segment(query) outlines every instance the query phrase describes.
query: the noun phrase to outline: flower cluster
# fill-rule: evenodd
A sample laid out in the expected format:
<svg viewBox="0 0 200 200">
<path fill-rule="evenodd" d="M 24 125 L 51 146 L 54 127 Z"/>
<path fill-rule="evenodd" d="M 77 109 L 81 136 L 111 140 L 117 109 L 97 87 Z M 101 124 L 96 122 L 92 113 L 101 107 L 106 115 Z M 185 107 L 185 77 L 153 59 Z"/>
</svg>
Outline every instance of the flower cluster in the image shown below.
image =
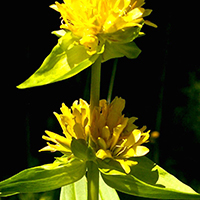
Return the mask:
<svg viewBox="0 0 200 200">
<path fill-rule="evenodd" d="M 145 22 L 147 25 L 157 26 L 152 23 L 143 19 L 143 17 L 149 16 L 152 10 L 141 8 L 144 4 L 144 0 L 64 0 L 64 3 L 61 4 L 57 2 L 53 5 L 51 5 L 52 8 L 61 13 L 62 19 L 62 23 L 61 28 L 67 30 L 71 31 L 75 36 L 80 37 L 79 44 L 83 45 L 87 49 L 87 53 L 91 55 L 96 53 L 97 49 L 100 44 L 102 39 L 104 40 L 108 40 L 112 42 L 119 42 L 124 43 L 129 42 L 139 35 L 139 31 Z M 123 33 L 127 39 L 120 37 Z M 129 29 L 132 27 L 137 27 L 140 29 Z"/>
<path fill-rule="evenodd" d="M 53 31 L 52 33 L 59 37 L 58 43 L 44 61 L 39 69 L 27 80 L 18 86 L 18 88 L 25 88 L 39 86 L 61 81 L 69 78 L 79 73 L 83 70 L 89 67 L 96 62 L 100 56 L 102 63 L 114 58 L 126 57 L 130 59 L 135 59 L 140 55 L 141 51 L 137 46 L 134 41 L 137 37 L 144 35 L 144 34 L 141 30 L 144 24 L 147 24 L 154 27 L 158 27 L 156 25 L 144 19 L 147 16 L 153 11 L 149 9 L 145 9 L 141 6 L 145 4 L 144 0 L 64 0 L 64 3 L 55 2 L 53 5 L 49 6 L 61 14 L 62 21 L 60 26 L 61 30 Z"/>
<path fill-rule="evenodd" d="M 106 100 L 100 100 L 99 107 L 95 107 L 93 111 L 91 118 L 90 115 L 90 106 L 84 100 L 80 99 L 80 101 L 75 101 L 70 109 L 63 103 L 61 109 L 62 114 L 55 114 L 62 128 L 64 136 L 61 136 L 55 133 L 48 131 L 45 132 L 49 137 L 43 135 L 43 139 L 53 142 L 54 144 L 47 142 L 48 146 L 39 151 L 60 151 L 66 155 L 72 154 L 71 147 L 72 138 L 79 139 L 84 139 L 87 144 L 89 140 L 91 140 L 90 144 L 96 153 L 96 157 L 102 160 L 108 158 L 113 159 L 119 163 L 126 173 L 130 173 L 130 166 L 137 164 L 137 162 L 128 159 L 134 157 L 138 157 L 143 156 L 149 152 L 148 148 L 140 145 L 147 141 L 149 137 L 149 132 L 144 132 L 145 128 L 137 129 L 137 126 L 133 123 L 137 118 L 133 117 L 129 118 L 122 115 L 122 111 L 125 106 L 125 100 L 121 98 L 116 97 L 109 105 Z"/>
</svg>

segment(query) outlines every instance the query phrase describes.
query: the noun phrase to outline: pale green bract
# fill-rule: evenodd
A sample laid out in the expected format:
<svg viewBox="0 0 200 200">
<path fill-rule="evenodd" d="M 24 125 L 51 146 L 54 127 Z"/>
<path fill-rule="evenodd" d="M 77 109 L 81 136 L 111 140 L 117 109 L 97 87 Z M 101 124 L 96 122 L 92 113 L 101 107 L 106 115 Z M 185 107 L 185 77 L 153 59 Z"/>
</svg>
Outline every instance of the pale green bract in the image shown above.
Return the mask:
<svg viewBox="0 0 200 200">
<path fill-rule="evenodd" d="M 102 63 L 110 59 L 125 56 L 129 58 L 137 58 L 141 51 L 132 40 L 136 38 L 139 34 L 140 29 L 136 29 L 130 29 L 129 34 L 132 33 L 132 37 L 127 37 L 125 41 L 127 43 L 121 43 L 111 42 L 111 40 L 106 40 L 99 36 L 99 45 L 96 53 L 92 55 L 88 54 L 84 46 L 79 43 L 80 38 L 74 36 L 72 32 L 68 31 L 61 30 L 52 32 L 54 34 L 59 37 L 60 37 L 56 46 L 52 50 L 51 52 L 46 58 L 39 69 L 31 76 L 24 82 L 16 88 L 23 89 L 38 86 L 40 86 L 60 81 L 67 79 L 77 74 L 92 65 L 97 59 L 102 54 Z M 107 35 L 107 37 L 111 39 L 115 39 L 118 35 L 111 36 Z"/>
<path fill-rule="evenodd" d="M 76 182 L 72 184 L 65 186 L 61 188 L 60 200 L 87 200 L 87 180 L 85 176 L 83 178 Z M 99 200 L 120 200 L 116 191 L 112 188 L 107 185 L 100 176 L 99 183 Z"/>
</svg>

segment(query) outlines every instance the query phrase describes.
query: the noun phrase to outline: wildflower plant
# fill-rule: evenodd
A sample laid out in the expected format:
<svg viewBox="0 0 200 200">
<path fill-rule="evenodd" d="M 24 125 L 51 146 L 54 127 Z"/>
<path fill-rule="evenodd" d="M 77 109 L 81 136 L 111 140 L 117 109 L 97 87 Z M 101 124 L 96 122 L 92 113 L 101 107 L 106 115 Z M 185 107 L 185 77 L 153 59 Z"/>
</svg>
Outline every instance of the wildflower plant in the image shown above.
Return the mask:
<svg viewBox="0 0 200 200">
<path fill-rule="evenodd" d="M 46 134 L 42 136 L 47 142 L 47 146 L 38 151 L 59 151 L 64 155 L 57 157 L 53 163 L 27 169 L 1 182 L 0 183 L 0 196 L 4 197 L 21 193 L 36 193 L 61 188 L 60 200 L 74 199 L 89 200 L 105 200 L 110 199 L 119 200 L 116 190 L 129 194 L 143 197 L 163 199 L 185 199 L 200 198 L 199 194 L 167 172 L 145 156 L 150 151 L 144 144 L 148 142 L 150 135 L 145 126 L 139 127 L 135 126 L 136 117 L 127 117 L 122 113 L 125 106 L 125 100 L 116 96 L 111 103 L 103 99 L 100 101 L 100 82 L 101 64 L 110 59 L 126 56 L 128 58 L 137 58 L 141 51 L 136 45 L 134 41 L 137 37 L 144 35 L 141 31 L 144 24 L 156 27 L 156 25 L 144 19 L 153 11 L 143 8 L 144 0 L 64 0 L 64 3 L 54 2 L 56 4 L 49 6 L 61 14 L 61 29 L 52 33 L 59 37 L 58 43 L 44 61 L 39 69 L 28 79 L 17 87 L 20 88 L 26 88 L 45 85 L 70 78 L 85 69 L 91 66 L 91 77 L 90 104 L 82 99 L 76 100 L 70 108 L 63 103 L 61 107 L 61 113 L 54 113 L 61 127 L 63 134 L 57 134 L 52 131 L 45 131 Z"/>
</svg>

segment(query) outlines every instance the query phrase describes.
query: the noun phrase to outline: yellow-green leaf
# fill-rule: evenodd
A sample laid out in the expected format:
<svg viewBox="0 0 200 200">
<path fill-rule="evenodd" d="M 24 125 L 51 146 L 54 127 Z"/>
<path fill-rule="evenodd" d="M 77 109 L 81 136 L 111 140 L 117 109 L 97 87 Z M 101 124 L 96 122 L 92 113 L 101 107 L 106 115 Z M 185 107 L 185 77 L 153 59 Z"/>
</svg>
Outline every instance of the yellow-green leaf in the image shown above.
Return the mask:
<svg viewBox="0 0 200 200">
<path fill-rule="evenodd" d="M 16 86 L 20 89 L 21 89 L 44 85 L 64 80 L 69 78 L 75 75 L 88 67 L 95 62 L 96 59 L 98 58 L 99 54 L 95 54 L 91 56 L 87 54 L 85 47 L 79 44 L 78 42 L 79 38 L 74 37 L 71 32 L 66 32 L 66 34 L 59 39 L 58 43 L 44 61 L 39 69 L 30 77 L 24 82 L 18 86 Z M 62 33 L 60 36 L 64 33 L 62 31 Z"/>
<path fill-rule="evenodd" d="M 141 52 L 141 51 L 134 42 L 126 43 L 120 44 L 122 43 L 118 43 L 106 41 L 105 44 L 105 50 L 103 54 L 102 55 L 102 61 L 104 62 L 108 60 L 113 58 L 117 58 L 126 56 L 127 58 L 134 59 L 138 57 Z"/>
<path fill-rule="evenodd" d="M 77 159 L 75 159 L 70 162 L 61 162 L 58 160 L 53 163 L 31 168 L 24 170 L 17 174 L 1 182 L 0 183 L 0 196 L 4 197 L 20 193 L 35 193 L 47 191 L 56 189 L 68 184 L 70 184 L 80 179 L 85 175 L 86 167 L 85 162 L 83 162 Z"/>
<path fill-rule="evenodd" d="M 85 176 L 83 178 L 78 181 L 66 186 L 62 187 L 61 189 L 60 200 L 87 200 L 87 180 Z M 120 200 L 116 191 L 112 188 L 107 185 L 100 176 L 99 183 L 99 200 Z"/>
<path fill-rule="evenodd" d="M 175 177 L 154 163 L 146 157 L 142 157 L 133 159 L 139 163 L 136 165 L 131 167 L 131 171 L 130 174 L 126 174 L 117 170 L 112 170 L 108 171 L 108 170 L 102 169 L 102 176 L 105 182 L 111 187 L 115 188 L 115 189 L 125 193 L 142 197 L 161 199 L 191 199 L 195 198 L 200 199 L 200 194 L 197 193 L 191 188 L 180 181 Z"/>
</svg>

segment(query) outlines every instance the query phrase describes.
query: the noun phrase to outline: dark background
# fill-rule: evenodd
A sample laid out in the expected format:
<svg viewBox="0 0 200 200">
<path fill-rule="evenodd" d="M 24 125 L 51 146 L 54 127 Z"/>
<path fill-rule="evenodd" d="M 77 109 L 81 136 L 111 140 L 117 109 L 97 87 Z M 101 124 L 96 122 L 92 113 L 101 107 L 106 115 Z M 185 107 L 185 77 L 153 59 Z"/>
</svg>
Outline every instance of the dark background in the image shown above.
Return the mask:
<svg viewBox="0 0 200 200">
<path fill-rule="evenodd" d="M 148 156 L 173 175 L 199 192 L 200 188 L 199 156 L 200 150 L 200 82 L 199 43 L 199 23 L 198 6 L 195 2 L 158 0 L 152 1 L 148 0 L 144 8 L 150 8 L 155 11 L 147 18 L 158 25 L 157 29 L 146 26 L 142 29 L 147 35 L 134 41 L 143 50 L 138 59 L 132 60 L 125 58 L 119 59 L 113 94 L 113 97 L 118 96 L 126 99 L 126 107 L 124 112 L 128 117 L 135 116 L 140 119 L 135 123 L 140 126 L 145 125 L 152 131 L 159 131 L 160 135 L 155 144 L 151 143 L 147 144 L 152 152 Z M 57 42 L 56 36 L 49 34 L 54 30 L 58 30 L 60 23 L 59 14 L 48 7 L 54 0 L 35 2 L 31 1 L 27 2 L 23 1 L 12 4 L 13 13 L 9 11 L 10 21 L 5 15 L 5 19 L 8 29 L 4 28 L 2 42 L 5 46 L 2 54 L 1 81 L 2 96 L 1 111 L 2 118 L 1 123 L 1 143 L 0 148 L 1 163 L 0 180 L 7 178 L 26 168 L 47 163 L 53 162 L 55 154 L 38 152 L 45 144 L 41 137 L 46 129 L 61 133 L 58 123 L 53 115 L 53 111 L 58 112 L 62 102 L 69 106 L 77 99 L 82 98 L 88 101 L 90 69 L 85 70 L 76 76 L 67 80 L 46 86 L 22 90 L 15 87 L 29 77 L 39 66 Z M 113 64 L 113 59 L 102 65 L 102 75 L 101 98 L 106 98 Z M 120 194 L 121 199 L 143 199 Z M 23 197 L 15 196 L 3 199 L 15 200 Z M 27 199 L 39 199 L 39 195 Z"/>
</svg>

